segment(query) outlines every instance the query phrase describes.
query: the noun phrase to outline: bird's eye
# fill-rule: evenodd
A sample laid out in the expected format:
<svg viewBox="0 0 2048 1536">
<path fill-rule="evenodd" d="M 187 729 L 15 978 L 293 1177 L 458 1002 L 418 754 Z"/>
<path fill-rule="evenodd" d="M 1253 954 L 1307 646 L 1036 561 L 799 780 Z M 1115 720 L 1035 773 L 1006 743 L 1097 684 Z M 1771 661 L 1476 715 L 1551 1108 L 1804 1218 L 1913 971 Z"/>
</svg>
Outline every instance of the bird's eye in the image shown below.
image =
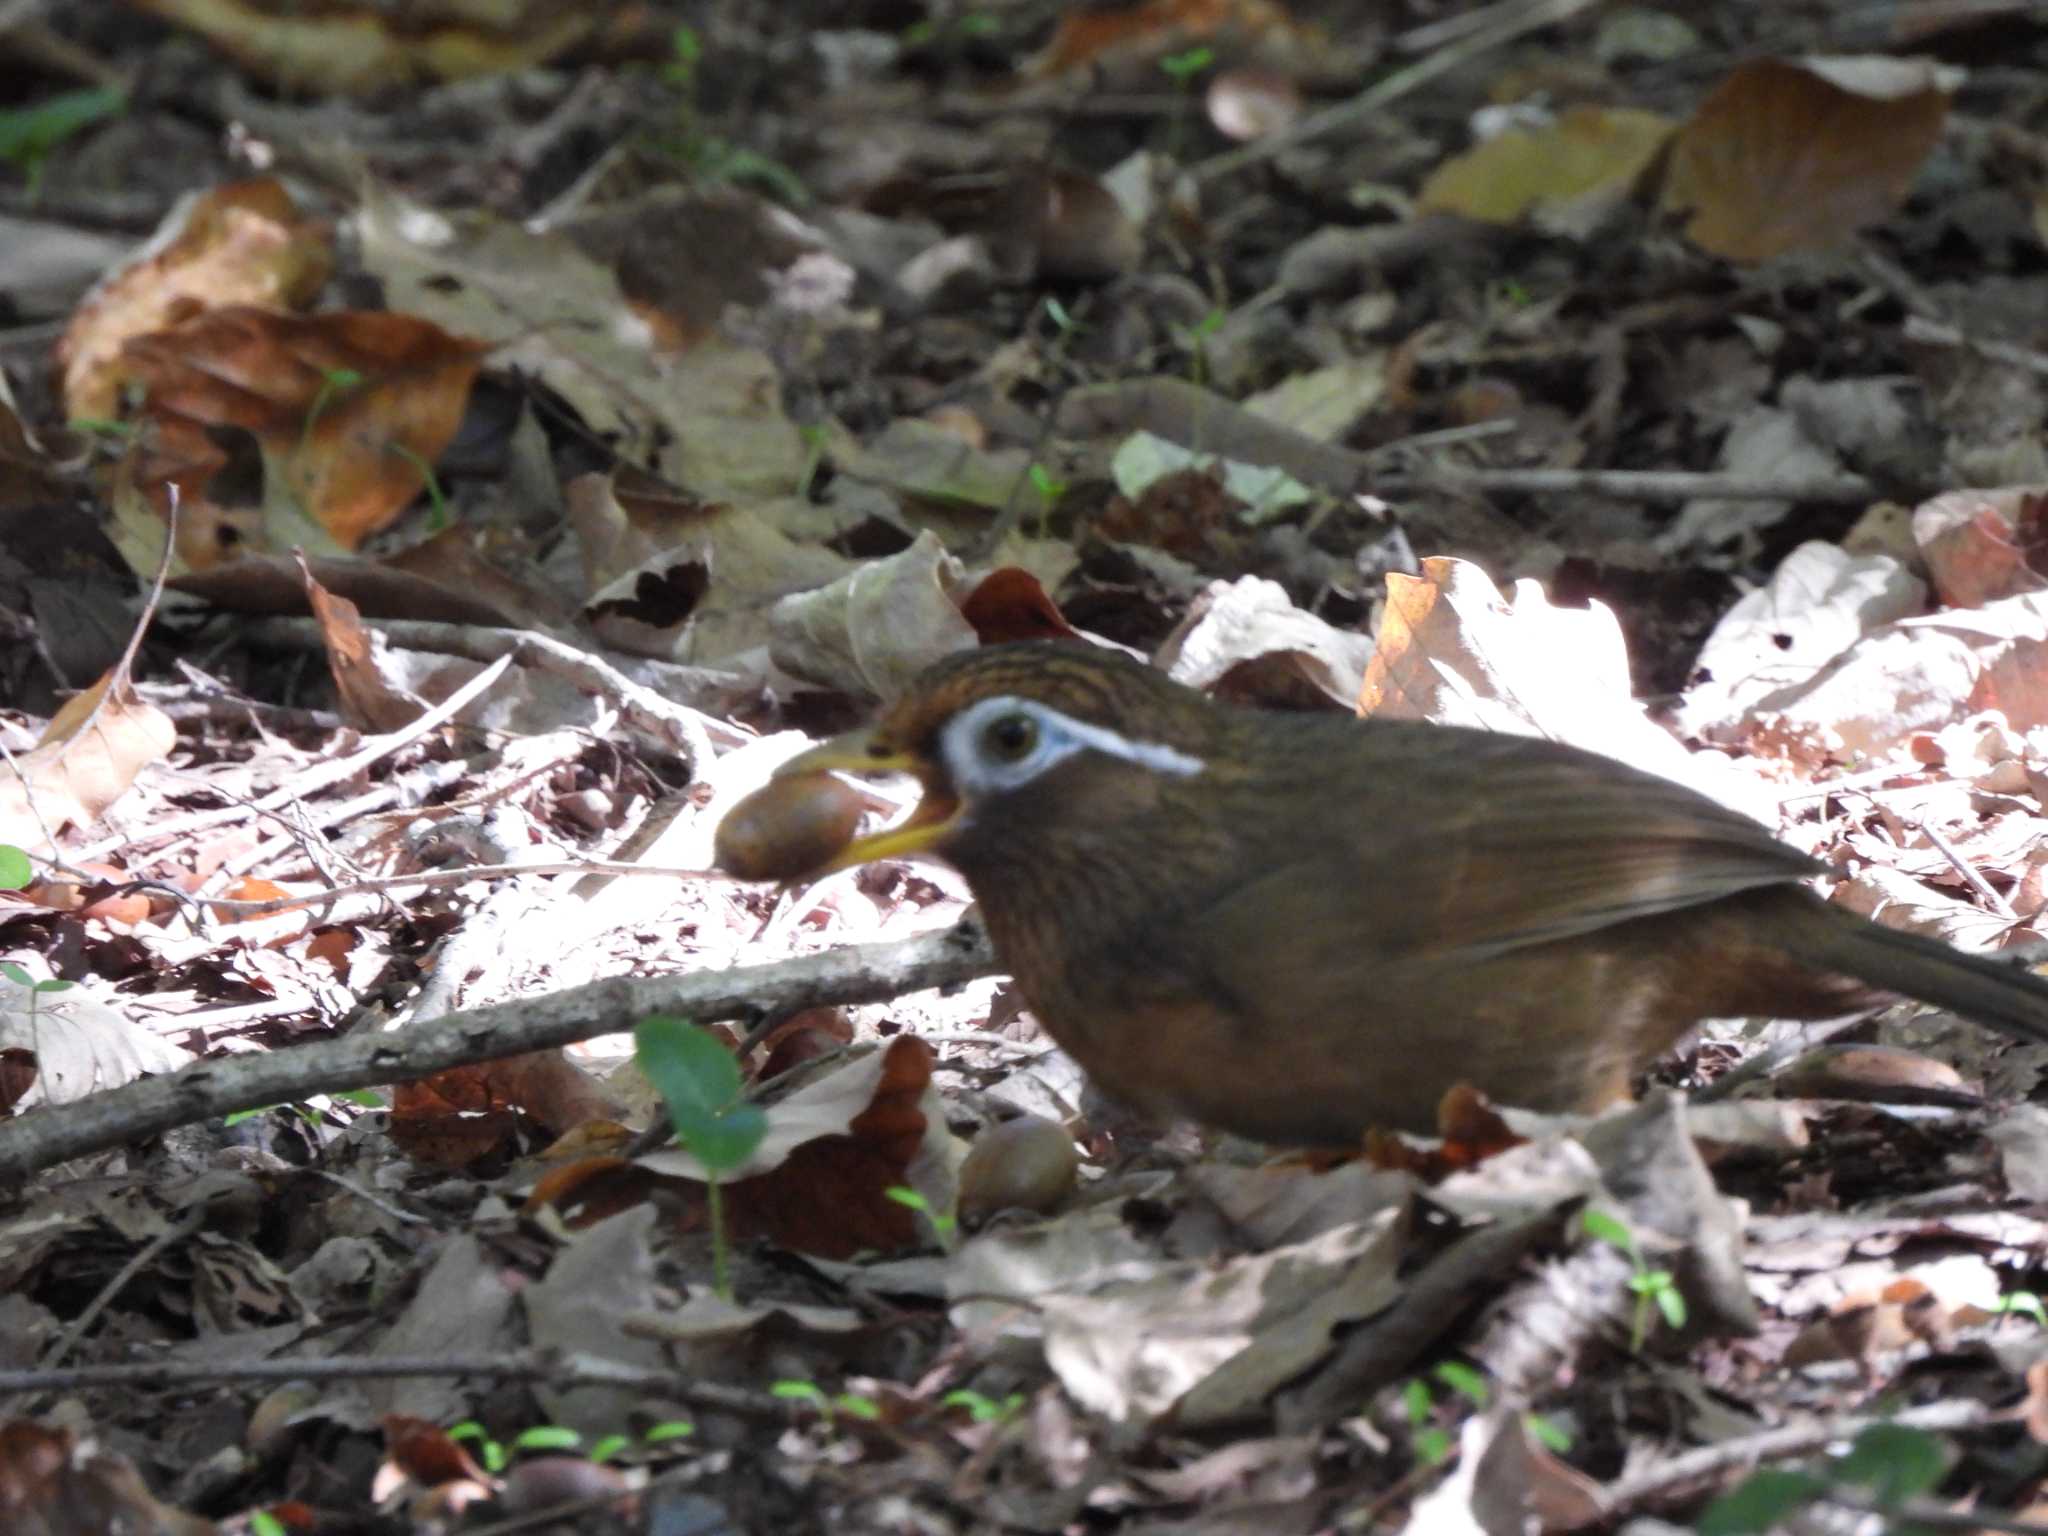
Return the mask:
<svg viewBox="0 0 2048 1536">
<path fill-rule="evenodd" d="M 1038 722 L 1025 713 L 1009 713 L 991 720 L 982 733 L 982 745 L 988 757 L 998 762 L 1015 763 L 1027 757 L 1039 742 Z"/>
</svg>

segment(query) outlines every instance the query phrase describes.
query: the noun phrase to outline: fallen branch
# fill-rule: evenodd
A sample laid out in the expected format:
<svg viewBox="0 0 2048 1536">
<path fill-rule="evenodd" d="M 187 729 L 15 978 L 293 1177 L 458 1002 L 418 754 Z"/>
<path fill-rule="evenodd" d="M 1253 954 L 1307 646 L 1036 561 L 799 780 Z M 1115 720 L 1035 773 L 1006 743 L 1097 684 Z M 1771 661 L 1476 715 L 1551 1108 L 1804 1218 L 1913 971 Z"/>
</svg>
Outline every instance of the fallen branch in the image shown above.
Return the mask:
<svg viewBox="0 0 2048 1536">
<path fill-rule="evenodd" d="M 0 1123 L 0 1186 L 60 1162 L 231 1112 L 300 1100 L 311 1095 L 413 1080 L 455 1067 L 564 1045 L 622 1030 L 655 1013 L 682 1015 L 700 1023 L 747 1017 L 761 1012 L 880 1001 L 927 988 L 951 986 L 996 972 L 996 961 L 978 931 L 957 928 L 898 942 L 851 947 L 764 965 L 663 978 L 615 978 L 560 992 L 454 1013 L 404 1030 L 364 1033 L 255 1056 L 202 1060 L 164 1077 L 146 1079 Z"/>
</svg>

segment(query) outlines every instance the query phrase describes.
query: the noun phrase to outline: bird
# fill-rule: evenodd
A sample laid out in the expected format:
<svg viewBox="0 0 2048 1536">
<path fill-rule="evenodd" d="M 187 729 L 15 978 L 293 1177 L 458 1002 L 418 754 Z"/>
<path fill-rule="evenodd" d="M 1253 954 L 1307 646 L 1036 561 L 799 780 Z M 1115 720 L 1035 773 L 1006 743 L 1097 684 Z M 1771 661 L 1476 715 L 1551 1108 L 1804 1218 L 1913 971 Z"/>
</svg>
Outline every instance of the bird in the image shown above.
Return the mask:
<svg viewBox="0 0 2048 1536">
<path fill-rule="evenodd" d="M 1110 1096 L 1153 1120 L 1184 1119 L 1274 1145 L 1353 1146 L 1368 1130 L 1432 1132 L 1446 1091 L 1468 1084 L 1496 1103 L 1550 1112 L 1594 1112 L 1627 1098 L 1637 1077 L 1708 1017 L 1838 1017 L 1906 995 L 2035 1043 L 2048 1043 L 2048 985 L 2022 967 L 1875 923 L 1823 899 L 1805 883 L 1825 867 L 1751 819 L 1681 784 L 1557 741 L 1429 723 L 1277 711 L 1222 704 L 1117 651 L 1073 642 L 1021 642 L 955 652 L 916 676 L 871 725 L 800 753 L 719 827 L 718 843 L 772 850 L 789 825 L 794 876 L 916 854 L 942 858 L 965 876 L 999 960 L 1044 1028 Z M 903 823 L 861 836 L 805 828 L 806 800 L 837 808 L 839 775 L 913 774 L 921 799 Z"/>
</svg>

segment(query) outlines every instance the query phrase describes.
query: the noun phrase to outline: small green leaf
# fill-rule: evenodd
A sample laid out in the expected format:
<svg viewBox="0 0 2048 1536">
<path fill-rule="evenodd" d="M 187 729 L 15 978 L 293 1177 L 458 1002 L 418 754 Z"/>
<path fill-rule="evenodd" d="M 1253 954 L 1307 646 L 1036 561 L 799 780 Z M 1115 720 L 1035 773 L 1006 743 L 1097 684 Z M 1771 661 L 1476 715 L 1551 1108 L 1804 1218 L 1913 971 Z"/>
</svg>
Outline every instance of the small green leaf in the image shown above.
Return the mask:
<svg viewBox="0 0 2048 1536">
<path fill-rule="evenodd" d="M 1666 1324 L 1674 1330 L 1681 1330 L 1686 1326 L 1688 1311 L 1684 1297 L 1674 1284 L 1668 1283 L 1654 1292 L 1657 1306 Z"/>
<path fill-rule="evenodd" d="M 868 1421 L 878 1421 L 881 1417 L 881 1407 L 873 1399 L 857 1394 L 844 1393 L 834 1399 L 835 1405 L 841 1410 L 853 1417 Z"/>
<path fill-rule="evenodd" d="M 20 986 L 32 989 L 35 985 L 35 978 L 17 963 L 0 961 L 0 975 Z"/>
<path fill-rule="evenodd" d="M 587 1453 L 588 1459 L 594 1463 L 605 1463 L 617 1457 L 632 1444 L 630 1437 L 619 1434 L 615 1434 L 602 1437 L 592 1444 Z"/>
<path fill-rule="evenodd" d="M 785 1379 L 772 1383 L 769 1390 L 772 1396 L 788 1400 L 808 1402 L 820 1407 L 829 1408 L 829 1401 L 825 1392 L 815 1383 L 807 1380 Z"/>
<path fill-rule="evenodd" d="M 929 1202 L 921 1192 L 906 1186 L 889 1186 L 884 1191 L 885 1198 L 916 1211 L 928 1213 L 930 1209 Z"/>
<path fill-rule="evenodd" d="M 645 1444 L 654 1445 L 694 1435 L 694 1424 L 688 1420 L 662 1421 L 646 1430 L 642 1437 Z"/>
<path fill-rule="evenodd" d="M 34 984 L 33 990 L 39 994 L 47 994 L 61 992 L 72 988 L 77 984 L 68 980 L 52 978 L 39 981 Z"/>
<path fill-rule="evenodd" d="M 1562 1455 L 1569 1451 L 1573 1444 L 1573 1438 L 1569 1431 L 1545 1415 L 1531 1412 L 1524 1416 L 1524 1426 L 1526 1431 L 1545 1448 L 1556 1455 Z"/>
<path fill-rule="evenodd" d="M 2039 1326 L 2048 1327 L 2048 1309 L 2044 1309 L 2042 1299 L 2035 1293 L 2022 1290 L 2008 1293 L 2000 1297 L 1993 1311 L 1997 1313 L 2023 1313 L 2032 1318 Z"/>
<path fill-rule="evenodd" d="M 1404 1409 L 1411 1424 L 1420 1424 L 1428 1418 L 1433 1408 L 1433 1397 L 1428 1384 L 1419 1378 L 1414 1378 L 1405 1383 L 1402 1390 L 1402 1397 Z"/>
<path fill-rule="evenodd" d="M 641 1068 L 660 1091 L 673 1114 L 697 1113 L 713 1116 L 738 1100 L 743 1082 L 739 1065 L 731 1050 L 714 1034 L 677 1017 L 656 1015 L 643 1020 L 635 1028 L 636 1055 Z"/>
<path fill-rule="evenodd" d="M 282 1520 L 265 1509 L 250 1510 L 248 1521 L 251 1536 L 289 1536 L 288 1528 Z"/>
<path fill-rule="evenodd" d="M 1606 1211 L 1590 1206 L 1582 1212 L 1582 1224 L 1587 1233 L 1596 1239 L 1626 1251 L 1633 1251 L 1636 1240 L 1631 1230 L 1618 1218 Z"/>
<path fill-rule="evenodd" d="M 1765 1468 L 1753 1473 L 1734 1489 L 1709 1505 L 1697 1521 L 1697 1536 L 1764 1536 L 1808 1503 L 1827 1492 L 1825 1484 L 1808 1473 Z"/>
<path fill-rule="evenodd" d="M 486 1439 L 486 1432 L 479 1422 L 472 1420 L 464 1420 L 446 1430 L 449 1439 L 457 1441 Z"/>
<path fill-rule="evenodd" d="M 657 1015 L 641 1021 L 635 1031 L 637 1060 L 643 1072 L 662 1094 L 677 1134 L 695 1155 L 716 1173 L 741 1166 L 758 1146 L 768 1130 L 766 1114 L 759 1106 L 739 1102 L 742 1082 L 739 1064 L 721 1038 L 682 1019 Z"/>
<path fill-rule="evenodd" d="M 582 1443 L 581 1434 L 566 1426 L 552 1425 L 539 1425 L 527 1429 L 516 1435 L 512 1443 L 519 1450 L 545 1450 L 560 1451 L 573 1450 Z"/>
<path fill-rule="evenodd" d="M 13 845 L 0 844 L 0 890 L 13 890 L 26 888 L 33 878 L 33 866 L 25 851 Z"/>
<path fill-rule="evenodd" d="M 1490 1388 L 1483 1374 L 1468 1365 L 1453 1361 L 1443 1361 L 1436 1366 L 1433 1373 L 1438 1380 L 1479 1407 L 1484 1408 L 1490 1400 Z"/>
<path fill-rule="evenodd" d="M 39 159 L 55 147 L 95 123 L 122 112 L 128 103 L 119 90 L 95 88 L 57 94 L 34 104 L 0 113 L 0 158 L 20 164 Z"/>
<path fill-rule="evenodd" d="M 733 1107 L 714 1119 L 693 1127 L 683 1138 L 691 1151 L 712 1171 L 722 1173 L 742 1166 L 765 1139 L 768 1127 L 766 1112 L 758 1105 L 742 1104 Z"/>
<path fill-rule="evenodd" d="M 1418 1458 L 1431 1465 L 1440 1465 L 1449 1457 L 1452 1443 L 1450 1433 L 1440 1428 L 1430 1428 L 1416 1432 L 1413 1441 L 1413 1448 Z"/>
</svg>

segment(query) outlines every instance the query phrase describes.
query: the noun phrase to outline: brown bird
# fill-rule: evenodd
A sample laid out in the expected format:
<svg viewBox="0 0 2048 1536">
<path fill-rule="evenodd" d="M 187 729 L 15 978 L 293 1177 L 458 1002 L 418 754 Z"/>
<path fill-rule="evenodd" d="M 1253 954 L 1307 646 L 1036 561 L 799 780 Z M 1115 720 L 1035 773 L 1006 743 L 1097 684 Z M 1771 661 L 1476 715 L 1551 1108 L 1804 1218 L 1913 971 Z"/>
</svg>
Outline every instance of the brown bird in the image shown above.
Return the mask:
<svg viewBox="0 0 2048 1536">
<path fill-rule="evenodd" d="M 1683 786 L 1567 745 L 1461 728 L 1226 707 L 1114 652 L 1035 642 L 965 652 L 930 667 L 871 727 L 804 753 L 720 829 L 777 842 L 786 819 L 794 847 L 819 839 L 799 824 L 809 785 L 833 808 L 829 771 L 914 773 L 924 786 L 920 805 L 904 825 L 796 854 L 807 874 L 910 853 L 933 853 L 959 868 L 979 902 L 996 951 L 1044 1026 L 1110 1094 L 1139 1109 L 1287 1144 L 1351 1143 L 1368 1127 L 1431 1130 L 1444 1091 L 1468 1082 L 1496 1101 L 1550 1111 L 1590 1110 L 1627 1095 L 1631 1078 L 1705 1017 L 1834 1017 L 1903 993 L 2028 1040 L 2048 1043 L 2048 985 L 2018 967 L 1875 924 L 1825 902 L 1800 883 L 1824 868 L 1745 817 Z"/>
</svg>

